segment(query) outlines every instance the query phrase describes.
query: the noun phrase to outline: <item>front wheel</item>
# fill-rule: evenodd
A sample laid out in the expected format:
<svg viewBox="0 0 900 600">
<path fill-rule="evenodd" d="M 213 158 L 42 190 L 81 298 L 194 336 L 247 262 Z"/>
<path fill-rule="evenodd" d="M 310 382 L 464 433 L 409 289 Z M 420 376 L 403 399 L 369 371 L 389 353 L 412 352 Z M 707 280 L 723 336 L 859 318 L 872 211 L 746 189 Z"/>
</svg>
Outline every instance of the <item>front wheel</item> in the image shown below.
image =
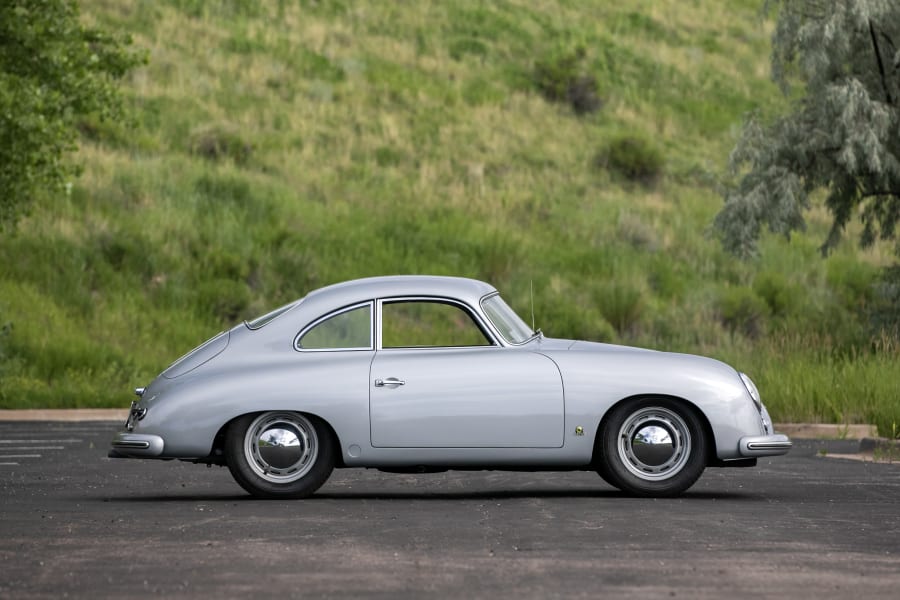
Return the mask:
<svg viewBox="0 0 900 600">
<path fill-rule="evenodd" d="M 228 428 L 225 446 L 226 461 L 233 478 L 250 494 L 262 498 L 302 498 L 311 495 L 328 479 L 334 467 L 334 443 L 326 426 L 316 419 L 294 412 L 267 412 L 260 414 L 252 414 L 236 419 Z"/>
<path fill-rule="evenodd" d="M 707 452 L 707 441 L 702 424 L 694 412 L 682 404 L 668 399 L 649 398 L 622 404 L 615 408 L 604 421 L 598 433 L 600 448 L 598 471 L 606 481 L 626 492 L 640 496 L 665 497 L 678 495 L 693 485 L 705 469 Z"/>
</svg>

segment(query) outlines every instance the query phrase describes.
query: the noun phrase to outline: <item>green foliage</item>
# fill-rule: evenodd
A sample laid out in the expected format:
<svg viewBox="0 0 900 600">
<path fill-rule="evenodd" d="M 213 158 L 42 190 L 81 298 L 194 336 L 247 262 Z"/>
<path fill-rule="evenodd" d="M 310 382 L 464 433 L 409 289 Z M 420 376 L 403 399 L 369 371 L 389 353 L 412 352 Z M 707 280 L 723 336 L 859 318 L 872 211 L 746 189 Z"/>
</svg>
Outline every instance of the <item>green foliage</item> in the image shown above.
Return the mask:
<svg viewBox="0 0 900 600">
<path fill-rule="evenodd" d="M 751 338 L 758 338 L 764 332 L 765 324 L 765 319 L 768 313 L 768 307 L 765 301 L 761 298 L 751 289 L 744 287 L 729 287 L 724 290 L 718 299 L 718 310 L 721 321 L 728 329 L 734 332 L 739 332 Z"/>
<path fill-rule="evenodd" d="M 797 309 L 798 302 L 801 297 L 801 293 L 797 286 L 790 284 L 784 276 L 776 272 L 762 272 L 755 277 L 753 284 L 753 290 L 757 296 L 764 300 L 768 308 L 768 312 L 775 317 L 784 317 L 789 315 Z"/>
<path fill-rule="evenodd" d="M 558 50 L 547 57 L 536 61 L 534 69 L 534 82 L 538 90 L 550 101 L 568 103 L 578 115 L 596 112 L 601 106 L 596 78 L 585 69 L 586 48 L 579 46 L 572 50 Z"/>
<path fill-rule="evenodd" d="M 209 315 L 225 324 L 229 324 L 253 317 L 247 311 L 251 297 L 250 291 L 244 283 L 233 279 L 220 278 L 203 280 L 197 288 L 195 304 L 203 316 Z"/>
<path fill-rule="evenodd" d="M 870 310 L 870 318 L 873 326 L 876 330 L 885 332 L 891 337 L 900 339 L 900 266 L 894 266 L 884 270 L 879 279 L 873 286 L 873 300 Z"/>
<path fill-rule="evenodd" d="M 804 212 L 810 208 L 812 191 L 826 190 L 825 203 L 834 221 L 822 248 L 825 252 L 835 247 L 849 221 L 858 213 L 864 225 L 859 237 L 863 246 L 869 246 L 878 238 L 893 239 L 900 214 L 900 53 L 900 3 L 871 0 L 853 2 L 808 0 L 779 3 L 777 25 L 773 38 L 772 69 L 774 78 L 788 94 L 793 83 L 802 87 L 802 94 L 794 98 L 793 112 L 768 122 L 757 114 L 750 118 L 730 158 L 733 171 L 740 180 L 725 192 L 726 203 L 715 222 L 726 248 L 741 255 L 753 254 L 762 226 L 784 235 L 805 228 Z"/>
<path fill-rule="evenodd" d="M 601 285 L 595 295 L 597 306 L 607 322 L 613 326 L 620 336 L 632 333 L 637 326 L 644 310 L 643 294 L 641 289 L 636 286 L 620 282 L 612 281 Z"/>
<path fill-rule="evenodd" d="M 650 141 L 642 137 L 631 135 L 620 135 L 612 140 L 595 158 L 595 164 L 599 167 L 609 169 L 627 180 L 647 185 L 655 183 L 661 175 L 664 167 L 664 157 L 659 148 Z"/>
<path fill-rule="evenodd" d="M 836 256 L 829 259 L 827 267 L 827 281 L 846 308 L 855 311 L 865 311 L 871 299 L 873 291 L 873 285 L 877 277 L 877 269 L 868 265 L 860 265 L 847 256 Z"/>
<path fill-rule="evenodd" d="M 12 332 L 13 326 L 11 322 L 4 322 L 0 328 L 0 368 L 1 370 L 4 362 L 7 357 L 5 348 L 7 340 Z"/>
<path fill-rule="evenodd" d="M 126 50 L 131 38 L 111 35 L 97 28 L 87 27 L 80 22 L 78 4 L 68 0 L 9 0 L 0 4 L 0 224 L 14 222 L 40 191 L 59 187 L 78 170 L 66 161 L 66 155 L 76 148 L 80 119 L 95 115 L 101 120 L 121 117 L 121 103 L 115 82 L 141 61 L 141 56 Z"/>
<path fill-rule="evenodd" d="M 876 425 L 881 436 L 889 436 L 892 424 L 900 420 L 900 407 L 896 400 L 897 383 L 900 379 L 900 347 L 895 338 L 882 337 L 871 349 L 846 356 L 833 346 L 834 339 L 827 335 L 807 337 L 800 339 L 782 335 L 769 337 L 759 345 L 756 352 L 743 356 L 741 369 L 751 375 L 760 390 L 763 399 L 771 413 L 783 421 L 804 422 L 871 423 Z M 723 355 L 724 360 L 732 360 L 738 355 L 726 351 Z"/>
<path fill-rule="evenodd" d="M 252 144 L 244 140 L 239 132 L 233 128 L 215 125 L 198 128 L 192 132 L 189 140 L 190 152 L 195 155 L 214 161 L 229 159 L 240 165 L 246 164 L 250 158 L 253 150 Z"/>
<path fill-rule="evenodd" d="M 448 50 L 451 57 L 455 60 L 461 60 L 468 55 L 479 57 L 483 57 L 487 55 L 488 49 L 485 43 L 476 38 L 460 38 L 450 43 Z"/>
</svg>

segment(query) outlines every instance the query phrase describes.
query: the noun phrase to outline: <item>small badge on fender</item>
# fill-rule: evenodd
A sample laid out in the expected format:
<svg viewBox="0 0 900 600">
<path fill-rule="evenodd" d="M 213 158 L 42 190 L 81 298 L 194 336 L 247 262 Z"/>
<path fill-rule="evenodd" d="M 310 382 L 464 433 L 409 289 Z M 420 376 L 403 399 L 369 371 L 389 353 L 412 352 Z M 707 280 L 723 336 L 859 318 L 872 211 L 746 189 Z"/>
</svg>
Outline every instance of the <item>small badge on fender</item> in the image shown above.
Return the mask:
<svg viewBox="0 0 900 600">
<path fill-rule="evenodd" d="M 575 435 L 578 436 L 582 436 L 584 435 L 584 431 L 582 426 L 576 426 L 575 431 Z"/>
</svg>

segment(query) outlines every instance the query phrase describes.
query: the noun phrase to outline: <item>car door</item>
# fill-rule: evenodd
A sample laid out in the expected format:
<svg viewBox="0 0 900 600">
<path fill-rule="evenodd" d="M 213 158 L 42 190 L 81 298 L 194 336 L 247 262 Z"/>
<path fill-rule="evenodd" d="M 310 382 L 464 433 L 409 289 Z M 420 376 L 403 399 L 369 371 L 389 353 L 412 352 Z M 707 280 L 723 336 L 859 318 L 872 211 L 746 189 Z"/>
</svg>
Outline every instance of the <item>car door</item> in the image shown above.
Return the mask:
<svg viewBox="0 0 900 600">
<path fill-rule="evenodd" d="M 562 446 L 564 431 L 564 403 L 562 381 L 556 364 L 545 356 L 522 348 L 504 347 L 496 342 L 486 326 L 466 305 L 447 299 L 404 298 L 379 301 L 379 341 L 370 374 L 370 416 L 371 442 L 374 447 L 462 447 L 549 448 Z"/>
</svg>

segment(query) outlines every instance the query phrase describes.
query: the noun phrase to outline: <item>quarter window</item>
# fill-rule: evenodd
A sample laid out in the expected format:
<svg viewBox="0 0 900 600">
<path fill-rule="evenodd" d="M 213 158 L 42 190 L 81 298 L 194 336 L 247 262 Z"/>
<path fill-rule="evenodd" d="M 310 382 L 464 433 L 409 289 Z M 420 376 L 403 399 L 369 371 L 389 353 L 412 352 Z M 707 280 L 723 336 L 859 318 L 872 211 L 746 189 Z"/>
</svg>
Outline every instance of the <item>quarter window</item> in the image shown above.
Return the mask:
<svg viewBox="0 0 900 600">
<path fill-rule="evenodd" d="M 409 300 L 382 303 L 382 348 L 491 346 L 491 343 L 482 330 L 467 311 L 455 304 L 433 301 Z"/>
<path fill-rule="evenodd" d="M 371 322 L 372 304 L 361 305 L 326 318 L 313 326 L 298 339 L 296 346 L 298 350 L 355 350 L 372 348 L 372 326 Z"/>
</svg>

